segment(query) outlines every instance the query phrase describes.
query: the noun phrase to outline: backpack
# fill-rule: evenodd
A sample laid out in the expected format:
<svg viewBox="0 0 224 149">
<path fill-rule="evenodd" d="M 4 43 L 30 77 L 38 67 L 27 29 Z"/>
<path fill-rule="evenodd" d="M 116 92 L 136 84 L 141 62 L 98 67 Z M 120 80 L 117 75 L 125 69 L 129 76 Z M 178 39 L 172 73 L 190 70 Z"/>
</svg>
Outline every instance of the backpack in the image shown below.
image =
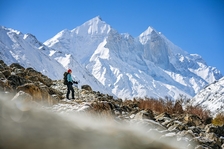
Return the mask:
<svg viewBox="0 0 224 149">
<path fill-rule="evenodd" d="M 64 77 L 63 81 L 64 85 L 67 85 L 68 83 L 67 78 L 68 72 L 64 72 Z"/>
</svg>

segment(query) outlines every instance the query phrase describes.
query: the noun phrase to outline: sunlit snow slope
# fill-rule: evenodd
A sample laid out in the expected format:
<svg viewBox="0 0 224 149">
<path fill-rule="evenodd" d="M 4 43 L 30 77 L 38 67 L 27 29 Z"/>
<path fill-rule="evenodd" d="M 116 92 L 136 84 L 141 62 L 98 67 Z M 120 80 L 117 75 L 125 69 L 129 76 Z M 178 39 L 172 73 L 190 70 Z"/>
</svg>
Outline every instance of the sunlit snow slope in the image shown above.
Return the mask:
<svg viewBox="0 0 224 149">
<path fill-rule="evenodd" d="M 214 82 L 210 84 L 204 88 L 195 96 L 194 96 L 192 101 L 193 105 L 199 105 L 206 108 L 212 112 L 213 113 L 215 113 L 224 112 L 224 77 L 223 77 L 217 81 Z"/>
<path fill-rule="evenodd" d="M 198 54 L 189 54 L 171 42 L 163 35 L 151 27 L 148 27 L 145 31 L 135 38 L 126 33 L 119 33 L 98 16 L 71 30 L 63 30 L 47 41 L 44 44 L 50 48 L 50 51 L 44 50 L 45 53 L 59 62 L 66 68 L 71 68 L 76 71 L 80 71 L 78 66 L 81 66 L 91 74 L 109 90 L 118 97 L 122 98 L 145 97 L 161 97 L 168 96 L 175 99 L 180 94 L 184 94 L 190 97 L 195 95 L 198 91 L 208 84 L 222 77 L 220 71 L 213 67 L 207 65 L 203 59 Z"/>
<path fill-rule="evenodd" d="M 63 79 L 63 73 L 69 68 L 73 69 L 73 74 L 74 80 L 79 81 L 79 87 L 84 84 L 88 84 L 96 91 L 101 91 L 102 93 L 106 93 L 112 95 L 116 97 L 112 92 L 103 85 L 84 67 L 79 64 L 76 60 L 73 55 L 67 52 L 63 53 L 52 50 L 37 40 L 35 36 L 31 34 L 24 34 L 19 31 L 13 29 L 2 27 L 0 25 L 0 60 L 2 60 L 9 65 L 13 63 L 18 63 L 26 68 L 31 67 L 49 77 L 52 79 Z M 56 58 L 51 57 L 52 55 Z"/>
<path fill-rule="evenodd" d="M 65 68 L 55 60 L 42 52 L 42 51 L 36 48 L 44 44 L 39 42 L 36 38 L 36 37 L 31 34 L 24 34 L 19 31 L 8 28 L 7 28 L 0 26 L 0 59 L 4 61 L 5 63 L 9 65 L 13 63 L 18 63 L 25 67 L 25 68 L 30 67 L 31 67 L 49 77 L 53 79 L 58 79 L 58 78 L 65 70 Z"/>
</svg>

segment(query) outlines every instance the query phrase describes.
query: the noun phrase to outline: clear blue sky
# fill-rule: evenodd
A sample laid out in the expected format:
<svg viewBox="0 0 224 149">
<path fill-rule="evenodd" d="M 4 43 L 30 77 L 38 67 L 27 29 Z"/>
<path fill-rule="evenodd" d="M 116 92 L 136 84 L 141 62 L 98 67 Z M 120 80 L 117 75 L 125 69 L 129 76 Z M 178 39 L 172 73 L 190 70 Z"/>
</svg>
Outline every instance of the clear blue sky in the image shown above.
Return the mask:
<svg viewBox="0 0 224 149">
<path fill-rule="evenodd" d="M 171 41 L 178 46 L 189 53 L 201 55 L 208 65 L 217 67 L 222 73 L 224 76 L 224 0 L 0 0 L 0 25 L 18 30 L 24 33 L 30 33 L 35 35 L 39 41 L 43 42 L 50 38 L 63 29 L 72 29 L 97 16 L 99 16 L 108 24 L 121 33 L 129 33 L 135 38 L 150 26 L 162 33 Z"/>
</svg>

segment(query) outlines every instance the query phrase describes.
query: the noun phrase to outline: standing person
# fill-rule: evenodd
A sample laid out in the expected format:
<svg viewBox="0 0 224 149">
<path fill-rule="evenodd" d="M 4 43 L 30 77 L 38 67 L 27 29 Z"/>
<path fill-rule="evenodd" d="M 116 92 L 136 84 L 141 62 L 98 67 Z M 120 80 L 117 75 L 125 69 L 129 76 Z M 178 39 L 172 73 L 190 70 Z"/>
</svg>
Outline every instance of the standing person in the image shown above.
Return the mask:
<svg viewBox="0 0 224 149">
<path fill-rule="evenodd" d="M 72 86 L 74 81 L 72 79 L 72 75 L 71 77 L 72 70 L 70 69 L 68 69 L 67 80 L 68 81 L 67 86 L 67 92 L 66 97 L 69 101 L 70 99 L 69 100 L 70 89 L 72 92 L 72 99 L 76 99 L 74 97 L 74 91 L 73 86 Z"/>
</svg>

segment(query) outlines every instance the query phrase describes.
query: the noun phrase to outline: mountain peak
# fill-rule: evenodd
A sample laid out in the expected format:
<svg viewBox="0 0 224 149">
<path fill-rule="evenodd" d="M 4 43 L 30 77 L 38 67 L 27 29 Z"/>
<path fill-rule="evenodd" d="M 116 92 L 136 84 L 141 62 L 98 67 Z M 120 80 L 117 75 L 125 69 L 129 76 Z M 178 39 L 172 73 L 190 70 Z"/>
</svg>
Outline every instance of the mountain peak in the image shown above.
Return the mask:
<svg viewBox="0 0 224 149">
<path fill-rule="evenodd" d="M 139 35 L 142 36 L 149 36 L 154 32 L 159 34 L 160 33 L 156 31 L 153 27 L 149 26 L 144 32 Z"/>
<path fill-rule="evenodd" d="M 106 22 L 102 21 L 101 17 L 99 16 L 97 16 L 93 18 L 86 22 L 80 26 L 72 30 L 72 32 L 75 32 L 77 34 L 87 35 L 88 34 L 108 34 L 111 28 L 110 25 L 106 24 Z"/>
<path fill-rule="evenodd" d="M 96 17 L 91 20 L 94 20 L 103 21 L 101 17 L 100 16 L 96 16 Z"/>
<path fill-rule="evenodd" d="M 12 32 L 19 35 L 22 34 L 20 31 L 10 28 L 4 27 L 5 26 L 0 26 L 0 30 L 2 30 L 3 32 L 3 30 L 7 32 Z"/>
<path fill-rule="evenodd" d="M 85 24 L 94 24 L 105 23 L 100 16 L 97 16 L 84 23 Z"/>
</svg>

